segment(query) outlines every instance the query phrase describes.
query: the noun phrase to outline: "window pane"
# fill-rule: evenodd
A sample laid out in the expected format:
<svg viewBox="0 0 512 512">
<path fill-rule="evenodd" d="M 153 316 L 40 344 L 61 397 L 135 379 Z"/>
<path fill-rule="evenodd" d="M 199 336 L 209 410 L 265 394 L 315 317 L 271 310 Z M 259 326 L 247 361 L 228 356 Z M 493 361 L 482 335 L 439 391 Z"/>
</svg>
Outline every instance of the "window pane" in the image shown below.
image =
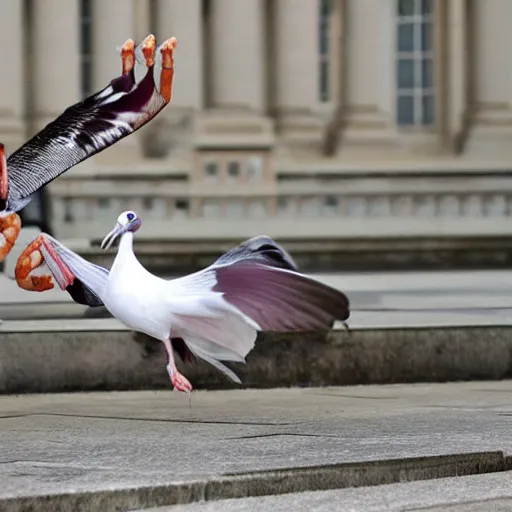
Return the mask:
<svg viewBox="0 0 512 512">
<path fill-rule="evenodd" d="M 407 16 L 414 15 L 415 9 L 415 0 L 398 0 L 398 12 L 399 16 Z"/>
<path fill-rule="evenodd" d="M 205 178 L 209 181 L 216 181 L 218 177 L 218 170 L 217 163 L 215 162 L 206 162 L 204 165 L 204 170 Z"/>
<path fill-rule="evenodd" d="M 414 60 L 410 59 L 402 59 L 398 61 L 398 87 L 401 89 L 409 89 L 414 87 Z"/>
<path fill-rule="evenodd" d="M 431 51 L 432 47 L 432 24 L 428 22 L 423 22 L 421 25 L 421 50 L 425 52 Z"/>
<path fill-rule="evenodd" d="M 432 7 L 432 0 L 421 0 L 421 4 L 422 14 L 426 15 L 431 14 L 433 10 Z"/>
<path fill-rule="evenodd" d="M 433 96 L 429 94 L 423 97 L 422 106 L 422 110 L 423 124 L 428 125 L 433 124 L 434 120 L 434 100 Z"/>
<path fill-rule="evenodd" d="M 239 162 L 235 161 L 233 161 L 228 163 L 228 177 L 231 179 L 236 179 L 239 177 L 240 173 L 240 166 Z"/>
<path fill-rule="evenodd" d="M 400 24 L 398 27 L 398 36 L 397 47 L 399 52 L 410 52 L 414 51 L 414 24 Z"/>
<path fill-rule="evenodd" d="M 261 181 L 262 176 L 263 172 L 263 162 L 261 157 L 255 156 L 249 158 L 247 162 L 247 174 L 250 182 L 257 182 Z"/>
<path fill-rule="evenodd" d="M 324 20 L 320 22 L 319 39 L 319 50 L 321 55 L 325 55 L 328 54 L 329 48 L 328 49 L 329 44 L 328 31 L 327 22 L 328 21 Z"/>
<path fill-rule="evenodd" d="M 412 96 L 400 96 L 397 103 L 398 125 L 414 125 L 414 105 Z"/>
<path fill-rule="evenodd" d="M 329 15 L 330 14 L 331 6 L 331 0 L 320 0 L 320 15 L 321 17 L 325 17 Z"/>
<path fill-rule="evenodd" d="M 422 84 L 421 84 L 423 88 L 429 88 L 433 86 L 433 64 L 432 59 L 423 59 L 422 64 Z"/>
<path fill-rule="evenodd" d="M 327 60 L 321 60 L 320 65 L 320 89 L 319 93 L 320 97 L 320 101 L 324 102 L 329 101 L 329 68 Z"/>
</svg>

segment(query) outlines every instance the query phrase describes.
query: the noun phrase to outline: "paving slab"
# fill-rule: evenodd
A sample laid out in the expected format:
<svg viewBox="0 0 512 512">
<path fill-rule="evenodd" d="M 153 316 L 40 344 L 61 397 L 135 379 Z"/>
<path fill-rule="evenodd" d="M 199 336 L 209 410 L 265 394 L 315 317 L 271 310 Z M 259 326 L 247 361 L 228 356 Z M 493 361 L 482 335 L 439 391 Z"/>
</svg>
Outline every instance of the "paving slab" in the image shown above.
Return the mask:
<svg viewBox="0 0 512 512">
<path fill-rule="evenodd" d="M 84 393 L 0 398 L 0 482 L 0 510 L 24 510 L 31 506 L 36 510 L 123 510 L 161 506 L 204 500 L 379 484 L 447 476 L 504 471 L 510 467 L 508 456 L 512 453 L 512 381 L 426 385 L 364 386 L 340 388 L 193 392 L 190 403 L 185 395 L 173 392 Z"/>
</svg>

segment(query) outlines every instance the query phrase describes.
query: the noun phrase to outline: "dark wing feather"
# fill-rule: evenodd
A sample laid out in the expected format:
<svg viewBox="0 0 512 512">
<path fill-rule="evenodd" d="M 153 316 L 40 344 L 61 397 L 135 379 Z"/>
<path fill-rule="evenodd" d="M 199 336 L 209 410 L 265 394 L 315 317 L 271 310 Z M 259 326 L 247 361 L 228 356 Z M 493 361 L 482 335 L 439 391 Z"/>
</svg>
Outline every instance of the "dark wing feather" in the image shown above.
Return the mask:
<svg viewBox="0 0 512 512">
<path fill-rule="evenodd" d="M 223 293 L 225 299 L 257 323 L 263 331 L 284 332 L 307 331 L 326 331 L 331 329 L 336 320 L 345 321 L 350 314 L 348 297 L 341 292 L 295 271 L 273 267 L 258 262 L 241 260 L 232 264 L 210 268 L 215 272 L 217 283 L 212 290 Z"/>
<path fill-rule="evenodd" d="M 85 285 L 82 281 L 75 277 L 73 284 L 67 287 L 66 290 L 74 301 L 79 304 L 85 305 L 91 307 L 99 307 L 104 306 L 103 301 L 89 288 Z"/>
<path fill-rule="evenodd" d="M 258 236 L 243 242 L 237 246 L 231 249 L 221 256 L 214 262 L 213 266 L 217 266 L 229 264 L 239 261 L 252 261 L 283 269 L 298 270 L 296 265 L 289 253 L 272 239 L 267 236 Z"/>
<path fill-rule="evenodd" d="M 26 198 L 70 168 L 105 149 L 138 129 L 162 110 L 166 103 L 155 87 L 153 68 L 148 68 L 146 75 L 139 83 L 135 83 L 133 71 L 115 79 L 103 90 L 66 109 L 57 119 L 50 123 L 19 149 L 8 157 L 7 162 L 9 187 L 8 194 L 8 209 L 18 211 L 26 202 Z"/>
<path fill-rule="evenodd" d="M 65 289 L 75 302 L 92 307 L 97 307 L 104 306 L 102 295 L 108 281 L 109 275 L 109 271 L 103 267 L 89 262 L 68 248 L 51 236 L 43 234 L 47 241 L 50 242 L 61 260 L 71 271 L 75 277 L 73 283 Z M 45 262 L 50 271 L 54 274 L 55 262 L 45 259 Z"/>
</svg>

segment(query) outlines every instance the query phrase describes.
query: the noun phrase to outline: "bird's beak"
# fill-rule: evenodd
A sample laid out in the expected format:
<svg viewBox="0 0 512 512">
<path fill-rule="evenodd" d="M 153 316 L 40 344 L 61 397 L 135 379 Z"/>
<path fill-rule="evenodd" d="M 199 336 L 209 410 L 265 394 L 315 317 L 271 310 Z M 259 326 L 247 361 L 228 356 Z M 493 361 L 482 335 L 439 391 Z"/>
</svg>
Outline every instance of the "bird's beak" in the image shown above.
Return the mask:
<svg viewBox="0 0 512 512">
<path fill-rule="evenodd" d="M 124 233 L 126 229 L 121 224 L 117 223 L 115 227 L 109 232 L 103 240 L 101 244 L 101 249 L 108 250 L 116 239 L 119 236 L 123 233 Z"/>
</svg>

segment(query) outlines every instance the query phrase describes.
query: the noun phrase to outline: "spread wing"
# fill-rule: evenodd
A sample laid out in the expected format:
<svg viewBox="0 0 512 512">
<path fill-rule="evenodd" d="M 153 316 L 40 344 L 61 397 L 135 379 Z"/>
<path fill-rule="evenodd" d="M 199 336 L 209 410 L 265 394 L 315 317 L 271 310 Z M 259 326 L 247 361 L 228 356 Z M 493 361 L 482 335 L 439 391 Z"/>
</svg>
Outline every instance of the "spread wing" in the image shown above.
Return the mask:
<svg viewBox="0 0 512 512">
<path fill-rule="evenodd" d="M 337 320 L 342 322 L 348 319 L 350 312 L 349 301 L 346 294 L 297 271 L 297 267 L 289 254 L 273 240 L 268 237 L 256 237 L 245 242 L 227 252 L 206 269 L 172 281 L 171 285 L 184 291 L 193 290 L 197 293 L 212 291 L 221 293 L 224 300 L 236 308 L 258 325 L 261 330 L 279 332 L 314 331 L 329 331 Z"/>
<path fill-rule="evenodd" d="M 172 84 L 172 73 L 161 72 L 160 83 L 160 91 L 165 91 L 165 97 L 157 90 L 154 77 L 155 65 L 150 65 L 141 80 L 136 81 L 133 67 L 124 74 L 116 78 L 104 89 L 69 107 L 57 118 L 7 158 L 8 184 L 7 206 L 9 210 L 19 210 L 28 202 L 27 198 L 70 168 L 105 149 L 137 130 L 158 114 L 170 100 L 170 88 Z M 133 54 L 141 57 L 140 44 Z"/>
</svg>

